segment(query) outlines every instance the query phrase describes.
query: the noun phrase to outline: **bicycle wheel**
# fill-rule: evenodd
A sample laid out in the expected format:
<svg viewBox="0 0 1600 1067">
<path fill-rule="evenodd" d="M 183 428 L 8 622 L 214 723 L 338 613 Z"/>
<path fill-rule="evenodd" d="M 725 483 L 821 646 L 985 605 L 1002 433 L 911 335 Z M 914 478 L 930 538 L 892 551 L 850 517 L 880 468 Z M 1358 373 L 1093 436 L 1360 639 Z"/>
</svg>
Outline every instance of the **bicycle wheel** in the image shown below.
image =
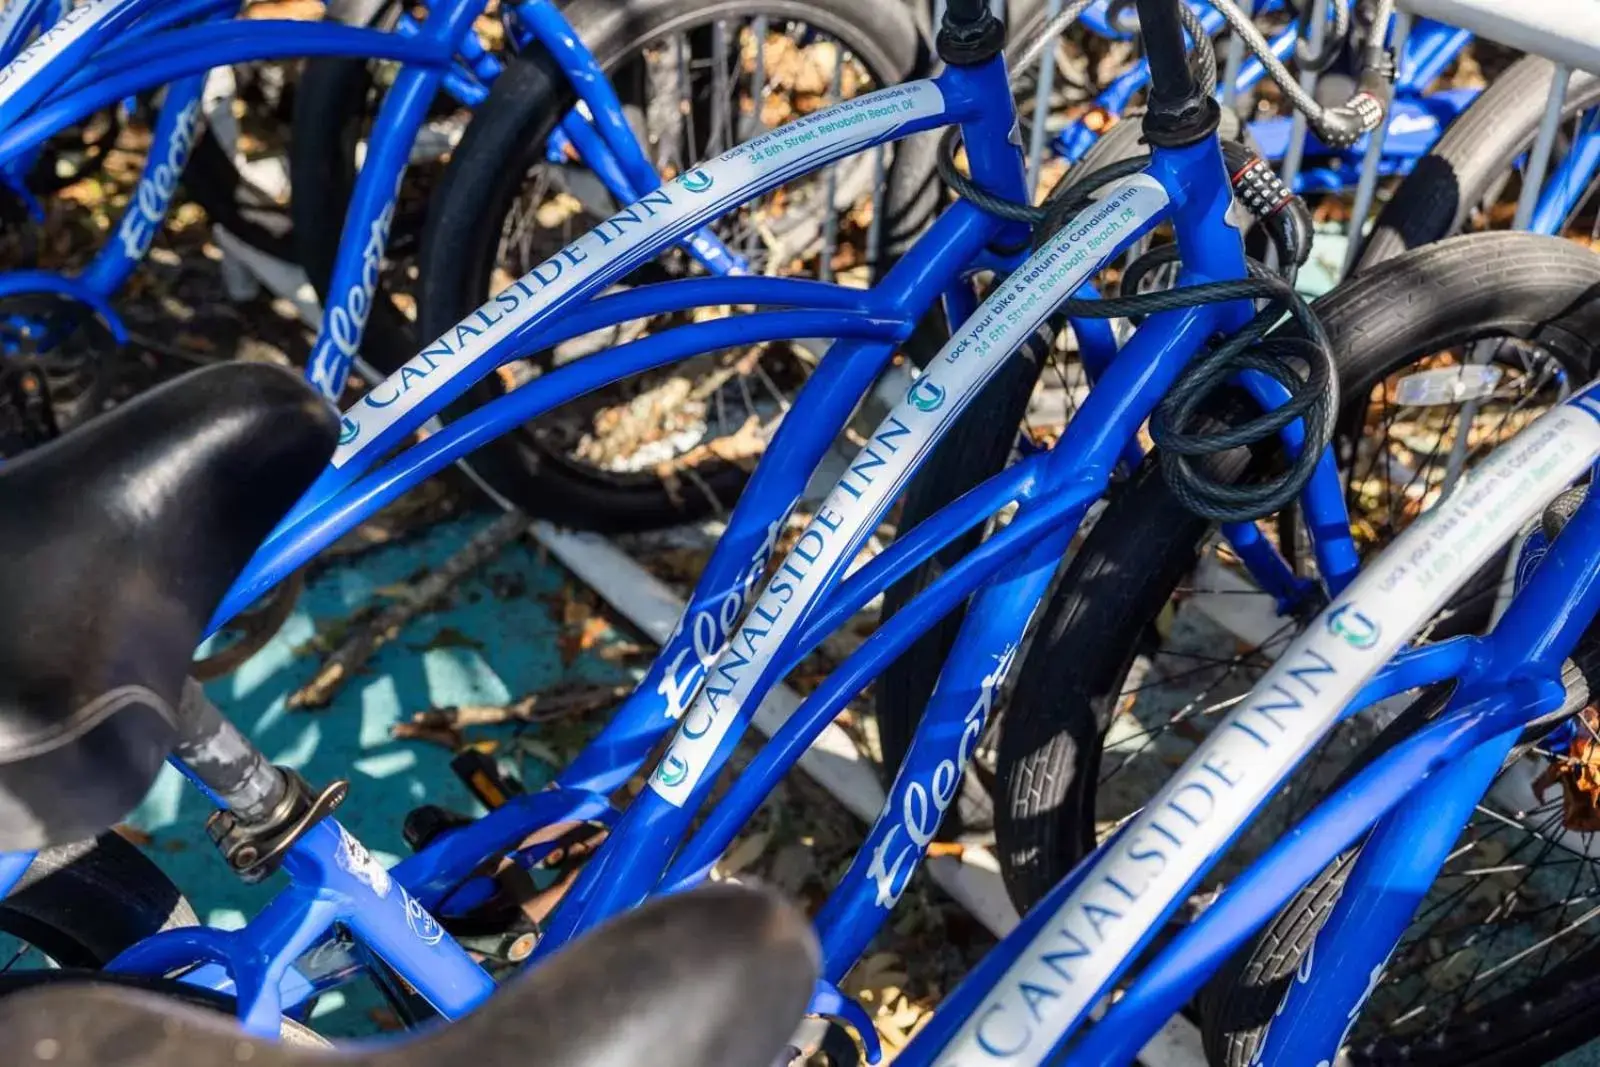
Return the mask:
<svg viewBox="0 0 1600 1067">
<path fill-rule="evenodd" d="M 996 835 L 1002 872 L 1019 909 L 1033 904 L 1126 815 L 1135 810 L 1205 734 L 1214 713 L 1243 691 L 1299 628 L 1299 620 L 1281 618 L 1215 541 L 1213 526 L 1181 508 L 1150 460 L 1132 479 L 1116 487 L 1042 613 L 1006 712 L 999 745 Z M 1359 549 L 1374 550 L 1439 497 L 1460 407 L 1401 409 L 1396 388 L 1411 373 L 1471 363 L 1467 346 L 1495 342 L 1490 359 L 1503 381 L 1470 425 L 1465 465 L 1522 426 L 1597 367 L 1600 309 L 1588 296 L 1600 280 L 1600 259 L 1569 242 L 1523 234 L 1482 234 L 1450 239 L 1404 255 L 1342 285 L 1314 304 L 1340 361 L 1342 396 L 1369 427 L 1366 451 L 1346 461 Z M 1229 456 L 1224 476 L 1242 477 L 1245 456 Z M 1308 789 L 1320 779 L 1310 763 L 1296 784 Z M 1386 526 L 1366 518 L 1375 508 L 1394 521 Z M 1372 494 L 1374 478 L 1394 491 Z M 1212 881 L 1190 903 L 1201 907 Z"/>
<path fill-rule="evenodd" d="M 237 1003 L 234 997 L 173 979 L 150 976 L 74 968 L 33 970 L 16 973 L 0 973 L 0 998 L 59 982 L 89 982 L 121 986 L 172 998 L 187 1005 L 227 1016 L 236 1016 Z M 285 1045 L 304 1048 L 327 1048 L 331 1043 L 305 1025 L 287 1017 L 281 1017 L 278 1039 Z"/>
<path fill-rule="evenodd" d="M 754 5 L 738 0 L 632 0 L 627 4 L 581 0 L 562 12 L 609 74 L 658 171 L 669 175 L 827 103 L 901 81 L 919 69 L 920 43 L 908 11 L 900 5 L 859 5 L 846 0 L 770 0 Z M 692 520 L 730 505 L 794 391 L 805 380 L 821 346 L 801 340 L 706 356 L 613 386 L 553 411 L 473 455 L 472 468 L 500 493 L 531 513 L 596 530 L 639 529 Z M 579 166 L 550 164 L 545 145 L 553 125 L 572 104 L 573 93 L 538 49 L 513 60 L 474 117 L 433 199 L 423 240 L 420 330 L 427 337 L 439 334 L 617 207 L 592 173 Z M 864 250 L 879 179 L 877 153 L 866 153 L 764 197 L 713 224 L 718 235 L 757 272 L 867 275 Z M 569 360 L 691 317 L 679 314 L 602 330 L 501 368 L 450 410 L 456 415 Z M 886 153 L 886 215 L 897 216 L 915 179 L 893 176 L 921 165 L 921 137 L 906 152 Z M 675 250 L 642 267 L 627 283 L 684 276 L 698 269 Z"/>
<path fill-rule="evenodd" d="M 1359 272 L 1402 252 L 1457 233 L 1508 225 L 1519 184 L 1521 159 L 1531 147 L 1548 100 L 1553 64 L 1542 57 L 1526 56 L 1509 67 L 1453 121 L 1427 155 L 1420 159 L 1377 216 L 1355 269 Z M 1600 103 L 1600 76 L 1576 70 L 1571 76 L 1562 119 L 1569 128 L 1587 110 Z"/>
<path fill-rule="evenodd" d="M 1406 1064 L 1495 1067 L 1548 1062 L 1599 1036 L 1600 1024 L 1590 1009 L 1600 989 L 1600 929 L 1593 904 L 1600 891 L 1600 859 L 1595 847 L 1596 799 L 1586 781 L 1588 742 L 1600 720 L 1592 709 L 1593 682 L 1600 680 L 1600 634 L 1590 628 L 1562 672 L 1567 695 L 1563 708 L 1530 724 L 1455 844 L 1348 1033 L 1339 1061 L 1360 1067 Z M 1357 852 L 1352 851 L 1332 862 L 1216 973 L 1197 999 L 1207 1060 L 1216 1067 L 1243 1067 L 1252 1062 L 1285 993 L 1341 894 Z M 1410 703 L 1352 762 L 1354 772 L 1444 709 L 1449 686 L 1435 686 Z M 1575 490 L 1546 509 L 1546 533 L 1552 516 L 1569 517 L 1584 490 Z"/>
<path fill-rule="evenodd" d="M 174 884 L 137 848 L 113 832 L 88 841 L 54 847 L 40 852 L 16 886 L 0 902 L 0 973 L 55 967 L 98 968 L 141 939 L 168 928 L 199 925 L 194 909 Z"/>
</svg>

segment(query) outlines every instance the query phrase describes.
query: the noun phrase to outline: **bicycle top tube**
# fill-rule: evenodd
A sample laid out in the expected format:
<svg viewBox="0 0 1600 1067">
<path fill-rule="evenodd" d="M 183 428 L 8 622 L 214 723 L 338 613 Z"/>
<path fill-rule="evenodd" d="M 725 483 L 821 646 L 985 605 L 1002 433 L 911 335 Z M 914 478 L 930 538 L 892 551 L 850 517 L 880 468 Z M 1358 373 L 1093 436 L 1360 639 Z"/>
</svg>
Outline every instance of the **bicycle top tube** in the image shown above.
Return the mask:
<svg viewBox="0 0 1600 1067">
<path fill-rule="evenodd" d="M 503 341 L 522 336 L 627 272 L 688 230 L 719 216 L 775 186 L 912 129 L 930 128 L 945 116 L 945 100 L 940 83 L 927 80 L 890 88 L 837 104 L 768 133 L 683 174 L 613 215 L 511 284 L 452 329 L 425 347 L 406 365 L 346 411 L 340 446 L 331 463 L 336 470 L 377 456 L 423 420 L 411 414 L 438 392 L 450 399 L 488 370 Z"/>
</svg>

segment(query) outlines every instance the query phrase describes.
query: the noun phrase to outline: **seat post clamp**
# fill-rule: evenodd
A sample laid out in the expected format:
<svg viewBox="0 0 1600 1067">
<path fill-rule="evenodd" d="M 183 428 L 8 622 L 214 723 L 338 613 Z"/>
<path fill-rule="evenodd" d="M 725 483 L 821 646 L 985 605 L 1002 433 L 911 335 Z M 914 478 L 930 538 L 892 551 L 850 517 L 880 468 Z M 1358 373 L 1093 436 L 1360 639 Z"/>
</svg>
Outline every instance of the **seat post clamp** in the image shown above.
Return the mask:
<svg viewBox="0 0 1600 1067">
<path fill-rule="evenodd" d="M 337 780 L 315 795 L 304 778 L 294 770 L 279 767 L 287 787 L 282 801 L 263 819 L 251 822 L 240 821 L 231 811 L 219 810 L 207 820 L 207 832 L 232 870 L 246 883 L 259 883 L 277 870 L 286 854 L 296 841 L 341 804 L 348 792 L 348 781 Z"/>
</svg>

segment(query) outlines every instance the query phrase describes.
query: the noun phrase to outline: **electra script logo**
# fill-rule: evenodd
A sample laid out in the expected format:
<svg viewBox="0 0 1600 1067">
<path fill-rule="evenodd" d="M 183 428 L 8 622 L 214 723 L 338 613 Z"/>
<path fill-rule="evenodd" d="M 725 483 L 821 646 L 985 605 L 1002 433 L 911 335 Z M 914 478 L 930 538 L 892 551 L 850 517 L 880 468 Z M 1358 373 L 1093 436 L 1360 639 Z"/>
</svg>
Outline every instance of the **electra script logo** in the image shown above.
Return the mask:
<svg viewBox="0 0 1600 1067">
<path fill-rule="evenodd" d="M 382 212 L 369 224 L 367 238 L 362 248 L 361 270 L 357 280 L 346 292 L 344 300 L 326 309 L 322 330 L 311 358 L 311 381 L 326 397 L 337 399 L 344 375 L 357 354 L 370 314 L 381 271 L 384 253 L 395 213 L 401 173 Z M 353 441 L 360 431 L 359 425 L 349 439 Z"/>
<path fill-rule="evenodd" d="M 998 655 L 996 667 L 982 679 L 977 699 L 967 712 L 954 759 L 944 759 L 935 766 L 926 784 L 915 779 L 909 780 L 900 799 L 900 821 L 892 826 L 874 853 L 867 875 L 877 885 L 876 903 L 885 909 L 892 908 L 898 901 L 910 879 L 918 858 L 933 839 L 944 815 L 957 794 L 961 776 L 967 767 L 992 709 L 995 696 L 1014 658 L 1015 645 Z M 906 841 L 899 839 L 903 829 Z"/>
<path fill-rule="evenodd" d="M 201 101 L 197 96 L 177 115 L 172 133 L 166 143 L 164 156 L 152 167 L 147 167 L 136 188 L 118 229 L 117 237 L 128 260 L 139 260 L 147 253 L 161 225 L 175 192 L 194 144 L 201 132 Z"/>
</svg>

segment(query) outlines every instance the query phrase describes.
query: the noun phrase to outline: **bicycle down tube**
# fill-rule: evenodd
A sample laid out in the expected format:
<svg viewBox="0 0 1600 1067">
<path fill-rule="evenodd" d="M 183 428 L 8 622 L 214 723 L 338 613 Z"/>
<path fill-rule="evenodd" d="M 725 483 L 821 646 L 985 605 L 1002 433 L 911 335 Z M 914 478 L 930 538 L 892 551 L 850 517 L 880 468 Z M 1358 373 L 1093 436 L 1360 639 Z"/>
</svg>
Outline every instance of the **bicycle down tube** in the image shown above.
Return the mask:
<svg viewBox="0 0 1600 1067">
<path fill-rule="evenodd" d="M 971 252 L 995 229 L 995 224 L 979 215 L 973 209 L 962 207 L 951 212 L 947 217 L 946 227 L 968 231 L 972 235 L 966 240 Z M 472 858 L 472 864 L 480 863 L 483 852 Z M 395 874 L 399 878 L 405 873 L 401 868 L 397 868 Z M 740 284 L 753 284 L 758 281 L 768 281 L 772 280 L 748 280 Z M 690 175 L 689 182 L 699 181 L 696 176 Z M 907 267 L 907 271 L 914 271 L 915 267 Z M 930 295 L 935 287 L 929 285 Z M 642 254 L 650 254 L 648 249 Z M 797 426 L 801 422 L 796 420 Z"/>
</svg>

